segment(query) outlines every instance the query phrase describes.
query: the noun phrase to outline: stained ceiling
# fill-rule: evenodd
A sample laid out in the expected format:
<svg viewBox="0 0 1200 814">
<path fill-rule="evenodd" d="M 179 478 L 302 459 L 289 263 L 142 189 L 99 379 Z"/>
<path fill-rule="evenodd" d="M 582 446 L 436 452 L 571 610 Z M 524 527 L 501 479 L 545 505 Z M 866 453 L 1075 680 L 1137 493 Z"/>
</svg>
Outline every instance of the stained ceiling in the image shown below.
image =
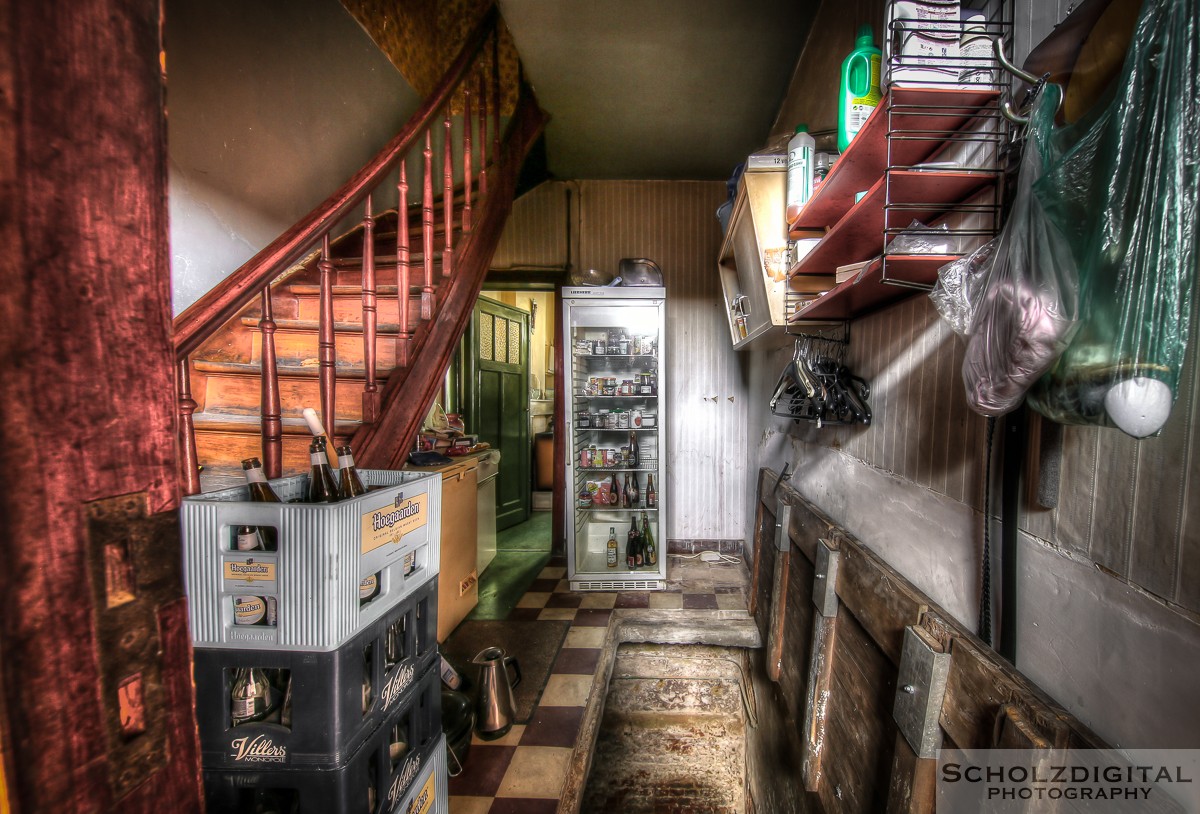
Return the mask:
<svg viewBox="0 0 1200 814">
<path fill-rule="evenodd" d="M 540 104 L 551 117 L 546 132 L 546 156 L 550 174 L 563 179 L 724 179 L 752 151 L 762 146 L 780 106 L 818 5 L 816 0 L 498 0 Z"/>
</svg>

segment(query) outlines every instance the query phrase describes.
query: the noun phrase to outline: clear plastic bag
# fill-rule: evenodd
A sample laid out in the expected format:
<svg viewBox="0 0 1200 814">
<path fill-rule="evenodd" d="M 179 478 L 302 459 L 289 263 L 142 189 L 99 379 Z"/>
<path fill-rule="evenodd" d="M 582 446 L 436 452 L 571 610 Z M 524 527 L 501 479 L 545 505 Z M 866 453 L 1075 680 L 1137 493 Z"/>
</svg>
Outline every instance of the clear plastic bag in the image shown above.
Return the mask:
<svg viewBox="0 0 1200 814">
<path fill-rule="evenodd" d="M 1049 219 L 1066 234 L 1079 268 L 1081 321 L 1076 338 L 1047 376 L 1030 393 L 1031 407 L 1057 422 L 1117 426 L 1136 438 L 1155 433 L 1167 419 L 1176 394 L 1189 330 L 1192 290 L 1197 264 L 1197 218 L 1200 211 L 1200 49 L 1200 0 L 1145 0 L 1112 100 L 1086 121 L 1058 135 L 1064 156 L 1033 188 Z"/>
<path fill-rule="evenodd" d="M 1078 279 L 1070 247 L 1063 233 L 1046 218 L 1040 202 L 1032 192 L 1034 185 L 1059 156 L 1054 143 L 1053 120 L 1061 99 L 1061 89 L 1054 85 L 1044 85 L 1035 98 L 1026 137 L 1012 210 L 999 237 L 966 259 L 966 263 L 948 271 L 939 299 L 956 301 L 952 325 L 966 325 L 969 338 L 962 370 L 968 405 L 985 416 L 1000 416 L 1018 407 L 1028 390 L 1065 350 L 1075 326 L 1078 310 Z M 952 272 L 959 277 L 957 289 L 950 292 Z"/>
<path fill-rule="evenodd" d="M 969 336 L 971 323 L 976 311 L 992 260 L 998 241 L 994 238 L 970 254 L 943 266 L 938 271 L 938 281 L 929 295 L 935 307 L 954 332 L 964 338 Z"/>
</svg>

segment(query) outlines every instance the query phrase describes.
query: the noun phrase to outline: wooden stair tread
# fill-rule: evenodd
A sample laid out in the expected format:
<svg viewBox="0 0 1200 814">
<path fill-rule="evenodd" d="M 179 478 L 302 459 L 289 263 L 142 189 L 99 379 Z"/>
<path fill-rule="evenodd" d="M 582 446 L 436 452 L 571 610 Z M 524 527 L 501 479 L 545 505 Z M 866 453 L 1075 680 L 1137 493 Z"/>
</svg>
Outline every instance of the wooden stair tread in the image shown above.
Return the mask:
<svg viewBox="0 0 1200 814">
<path fill-rule="evenodd" d="M 283 318 L 275 318 L 277 330 L 310 331 L 319 331 L 319 320 L 314 320 Z M 334 323 L 334 331 L 342 333 L 363 333 L 364 327 L 362 323 L 338 321 Z M 398 323 L 378 322 L 376 328 L 378 335 L 399 335 L 400 327 Z M 257 330 L 259 326 L 259 318 L 252 316 L 242 316 L 241 325 Z"/>
<path fill-rule="evenodd" d="M 193 419 L 196 429 L 226 432 L 243 432 L 257 435 L 262 431 L 261 416 L 257 413 L 243 413 L 216 411 L 199 411 L 193 414 Z M 281 419 L 283 435 L 307 436 L 311 433 L 303 417 L 298 415 L 292 416 L 284 414 Z M 356 421 L 338 420 L 334 429 L 334 436 L 348 436 L 357 430 L 362 422 Z"/>
<path fill-rule="evenodd" d="M 285 283 L 283 287 L 293 294 L 300 296 L 320 296 L 320 284 L 302 283 L 289 284 Z M 352 296 L 360 298 L 362 294 L 362 286 L 356 285 L 334 284 L 331 292 L 335 296 Z M 399 286 L 395 284 L 376 285 L 376 296 L 394 296 L 398 295 Z M 419 285 L 410 285 L 409 292 L 411 297 L 420 296 L 423 288 Z"/>
<path fill-rule="evenodd" d="M 260 376 L 262 368 L 259 361 L 250 362 L 197 359 L 192 361 L 196 371 L 212 375 L 249 375 Z M 319 376 L 320 366 L 316 363 L 306 364 L 298 363 L 294 360 L 278 360 L 277 370 L 279 377 L 314 378 Z M 336 376 L 340 379 L 365 379 L 365 367 L 361 365 L 350 365 L 338 363 L 336 367 Z M 390 370 L 376 367 L 377 380 L 381 381 L 385 379 Z"/>
</svg>

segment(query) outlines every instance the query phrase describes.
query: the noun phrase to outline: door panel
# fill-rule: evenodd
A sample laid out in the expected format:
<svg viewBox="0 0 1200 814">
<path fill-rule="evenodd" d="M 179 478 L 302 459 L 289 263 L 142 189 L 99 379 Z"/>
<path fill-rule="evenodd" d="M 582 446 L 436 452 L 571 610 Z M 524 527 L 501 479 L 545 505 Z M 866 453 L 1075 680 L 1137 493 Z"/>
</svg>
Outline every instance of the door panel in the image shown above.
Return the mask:
<svg viewBox="0 0 1200 814">
<path fill-rule="evenodd" d="M 474 311 L 468 343 L 468 370 L 465 379 L 468 428 L 501 452 L 501 460 L 496 485 L 497 530 L 501 530 L 526 520 L 529 513 L 531 485 L 531 458 L 529 428 L 529 402 L 528 313 L 481 296 Z"/>
</svg>

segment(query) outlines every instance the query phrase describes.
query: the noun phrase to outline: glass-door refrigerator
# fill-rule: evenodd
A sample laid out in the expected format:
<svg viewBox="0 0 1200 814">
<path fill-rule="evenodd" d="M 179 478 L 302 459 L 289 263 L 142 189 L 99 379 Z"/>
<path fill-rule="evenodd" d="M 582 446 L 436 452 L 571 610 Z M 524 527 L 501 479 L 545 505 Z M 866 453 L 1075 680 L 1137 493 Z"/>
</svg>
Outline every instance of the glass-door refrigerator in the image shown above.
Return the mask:
<svg viewBox="0 0 1200 814">
<path fill-rule="evenodd" d="M 566 429 L 570 440 L 566 482 L 568 512 L 568 577 L 572 591 L 662 590 L 666 581 L 665 512 L 661 466 L 665 461 L 665 432 L 666 402 L 664 322 L 665 289 L 661 287 L 570 287 L 563 290 L 567 395 Z"/>
</svg>

